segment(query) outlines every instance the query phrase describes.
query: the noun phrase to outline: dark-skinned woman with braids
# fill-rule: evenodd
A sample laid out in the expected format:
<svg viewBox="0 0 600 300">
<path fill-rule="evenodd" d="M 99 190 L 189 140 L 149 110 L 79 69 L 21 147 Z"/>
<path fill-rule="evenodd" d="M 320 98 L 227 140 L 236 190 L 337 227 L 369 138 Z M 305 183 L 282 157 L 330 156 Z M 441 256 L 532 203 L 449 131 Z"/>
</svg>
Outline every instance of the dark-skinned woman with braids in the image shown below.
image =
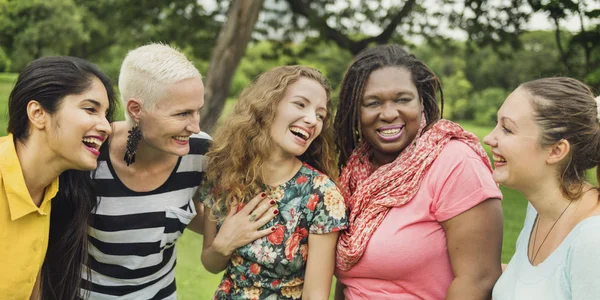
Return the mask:
<svg viewBox="0 0 600 300">
<path fill-rule="evenodd" d="M 359 54 L 349 68 L 342 83 L 335 125 L 337 136 L 336 144 L 340 152 L 339 165 L 342 170 L 339 185 L 349 211 L 349 228 L 340 237 L 337 249 L 336 274 L 338 279 L 335 299 L 489 299 L 494 284 L 501 273 L 500 261 L 502 238 L 502 212 L 500 200 L 502 196 L 493 178 L 490 162 L 476 136 L 464 130 L 457 124 L 440 118 L 443 107 L 443 93 L 439 79 L 425 64 L 396 45 L 386 45 L 367 49 Z M 442 110 L 437 104 L 438 91 Z"/>
</svg>

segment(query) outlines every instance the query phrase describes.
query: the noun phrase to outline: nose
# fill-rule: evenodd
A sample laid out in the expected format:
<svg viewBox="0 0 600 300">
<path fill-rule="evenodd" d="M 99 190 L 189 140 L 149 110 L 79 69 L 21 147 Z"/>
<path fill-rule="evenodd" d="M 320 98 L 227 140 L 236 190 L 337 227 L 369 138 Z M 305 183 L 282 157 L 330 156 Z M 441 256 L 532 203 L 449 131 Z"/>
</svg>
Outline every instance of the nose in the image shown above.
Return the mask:
<svg viewBox="0 0 600 300">
<path fill-rule="evenodd" d="M 388 122 L 392 122 L 397 118 L 398 118 L 400 114 L 394 103 L 392 103 L 386 102 L 381 108 L 381 113 L 380 111 L 379 118 L 383 121 Z"/>
<path fill-rule="evenodd" d="M 99 132 L 103 134 L 105 137 L 111 134 L 112 134 L 112 127 L 106 117 L 102 116 L 100 121 L 97 123 L 96 128 Z"/>
<path fill-rule="evenodd" d="M 496 126 L 489 134 L 485 136 L 483 140 L 484 144 L 494 147 L 497 145 L 497 141 L 494 134 L 496 130 Z"/>
<path fill-rule="evenodd" d="M 196 112 L 198 113 L 194 113 L 194 116 L 190 121 L 186 127 L 186 130 L 192 133 L 194 133 L 196 134 L 200 132 L 200 112 Z"/>
<path fill-rule="evenodd" d="M 312 127 L 313 125 L 314 127 L 317 123 L 317 112 L 315 111 L 311 111 L 305 115 L 303 119 L 306 124 Z"/>
</svg>

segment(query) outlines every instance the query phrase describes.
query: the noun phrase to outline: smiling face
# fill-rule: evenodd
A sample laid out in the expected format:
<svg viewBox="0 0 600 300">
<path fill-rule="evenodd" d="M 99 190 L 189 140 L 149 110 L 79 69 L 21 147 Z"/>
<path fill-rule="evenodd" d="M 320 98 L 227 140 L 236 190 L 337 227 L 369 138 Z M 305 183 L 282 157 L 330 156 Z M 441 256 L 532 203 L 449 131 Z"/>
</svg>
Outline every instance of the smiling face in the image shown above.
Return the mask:
<svg viewBox="0 0 600 300">
<path fill-rule="evenodd" d="M 284 157 L 297 157 L 303 154 L 308 148 L 314 139 L 320 134 L 323 127 L 323 122 L 327 115 L 327 95 L 325 90 L 319 82 L 305 77 L 300 77 L 297 81 L 287 87 L 283 97 L 277 106 L 274 119 L 271 128 L 271 136 L 275 144 L 278 148 L 279 154 Z"/>
<path fill-rule="evenodd" d="M 535 121 L 533 108 L 530 101 L 530 95 L 522 88 L 518 88 L 508 96 L 498 112 L 498 123 L 491 133 L 484 138 L 484 143 L 490 146 L 493 154 L 494 168 L 493 176 L 495 181 L 500 184 L 523 192 L 528 186 L 536 183 L 553 171 L 546 161 L 550 150 L 541 147 L 540 142 L 541 128 Z"/>
<path fill-rule="evenodd" d="M 204 87 L 201 78 L 190 78 L 170 85 L 168 89 L 165 97 L 157 102 L 155 107 L 151 109 L 144 109 L 140 115 L 139 120 L 139 124 L 143 137 L 139 147 L 148 147 L 161 152 L 181 156 L 188 154 L 190 150 L 189 145 L 189 139 L 190 135 L 200 132 L 199 124 L 200 120 L 200 110 L 204 104 Z"/>
<path fill-rule="evenodd" d="M 413 141 L 419 131 L 423 108 L 417 88 L 413 83 L 410 72 L 404 67 L 385 67 L 372 72 L 365 86 L 360 109 L 360 125 L 362 136 L 373 148 L 373 162 L 379 166 L 393 161 L 398 155 L 403 150 Z"/>
<path fill-rule="evenodd" d="M 91 170 L 96 168 L 100 147 L 112 131 L 106 115 L 109 105 L 107 92 L 103 84 L 98 78 L 94 77 L 88 90 L 80 94 L 73 94 L 65 96 L 60 102 L 58 109 L 54 114 L 50 115 L 50 125 L 48 129 L 48 146 L 61 160 L 64 169 Z"/>
</svg>

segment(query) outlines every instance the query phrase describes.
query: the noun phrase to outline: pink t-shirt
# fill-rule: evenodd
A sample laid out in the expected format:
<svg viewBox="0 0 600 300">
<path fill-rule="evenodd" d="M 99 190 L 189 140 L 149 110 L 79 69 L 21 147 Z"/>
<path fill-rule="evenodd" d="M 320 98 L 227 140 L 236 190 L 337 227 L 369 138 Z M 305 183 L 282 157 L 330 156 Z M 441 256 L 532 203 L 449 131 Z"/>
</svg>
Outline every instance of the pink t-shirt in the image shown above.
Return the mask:
<svg viewBox="0 0 600 300">
<path fill-rule="evenodd" d="M 336 268 L 336 277 L 347 287 L 344 292 L 346 299 L 425 299 L 429 300 L 444 299 L 454 277 L 447 250 L 446 235 L 440 223 L 457 215 L 490 198 L 502 198 L 501 193 L 493 179 L 490 171 L 478 155 L 465 144 L 459 141 L 450 141 L 442 151 L 426 175 L 419 190 L 413 199 L 403 206 L 391 210 L 372 236 L 362 257 L 356 265 L 346 273 Z"/>
</svg>

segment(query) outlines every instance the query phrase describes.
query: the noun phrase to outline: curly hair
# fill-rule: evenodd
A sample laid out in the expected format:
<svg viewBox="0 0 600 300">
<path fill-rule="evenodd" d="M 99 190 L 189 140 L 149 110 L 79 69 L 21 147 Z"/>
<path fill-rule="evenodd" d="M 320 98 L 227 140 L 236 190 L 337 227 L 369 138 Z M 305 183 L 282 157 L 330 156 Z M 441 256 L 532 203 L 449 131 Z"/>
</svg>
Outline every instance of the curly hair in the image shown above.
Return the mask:
<svg viewBox="0 0 600 300">
<path fill-rule="evenodd" d="M 427 65 L 397 45 L 391 45 L 382 45 L 367 49 L 359 53 L 347 71 L 341 84 L 338 107 L 334 125 L 336 135 L 336 146 L 339 153 L 339 159 L 338 164 L 340 169 L 345 165 L 352 152 L 358 146 L 360 137 L 359 128 L 361 102 L 366 84 L 372 72 L 387 67 L 404 67 L 411 73 L 412 82 L 416 87 L 424 107 L 424 111 L 427 124 L 426 130 L 442 117 L 444 101 L 443 92 L 439 78 L 435 74 Z M 440 106 L 438 106 L 436 94 L 439 90 L 440 96 Z"/>
<path fill-rule="evenodd" d="M 315 80 L 326 90 L 328 112 L 332 110 L 330 84 L 323 74 L 317 70 L 306 66 L 280 66 L 260 75 L 248 86 L 241 93 L 232 114 L 217 127 L 213 136 L 213 143 L 207 154 L 206 185 L 213 187 L 209 194 L 216 200 L 212 211 L 225 209 L 228 213 L 233 202 L 247 203 L 263 186 L 263 166 L 268 159 L 275 145 L 270 132 L 278 105 L 284 96 L 287 87 L 303 77 Z M 315 138 L 305 153 L 298 158 L 335 180 L 338 173 L 334 155 L 332 118 L 327 116 L 323 122 L 323 126 L 321 134 Z"/>
</svg>

